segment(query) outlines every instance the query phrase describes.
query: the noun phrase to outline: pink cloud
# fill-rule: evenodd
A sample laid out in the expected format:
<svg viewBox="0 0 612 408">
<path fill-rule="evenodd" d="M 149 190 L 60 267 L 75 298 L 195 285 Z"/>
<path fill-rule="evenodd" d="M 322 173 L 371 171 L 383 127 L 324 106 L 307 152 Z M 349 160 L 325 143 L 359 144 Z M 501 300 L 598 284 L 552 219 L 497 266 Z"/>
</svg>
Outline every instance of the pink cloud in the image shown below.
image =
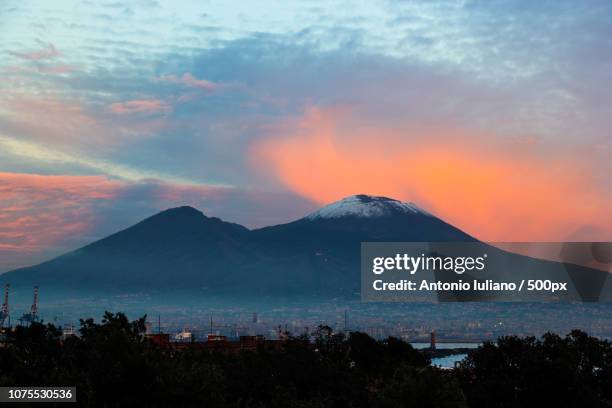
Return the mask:
<svg viewBox="0 0 612 408">
<path fill-rule="evenodd" d="M 90 135 L 86 142 L 97 141 L 102 141 L 106 143 L 109 139 L 109 131 L 78 101 L 60 99 L 54 95 L 37 96 L 14 91 L 6 91 L 0 97 L 0 110 L 4 114 L 3 119 L 6 125 L 13 129 L 13 133 L 17 134 L 24 140 L 33 140 L 45 143 L 53 143 L 55 147 L 64 144 L 73 148 L 78 147 L 84 135 Z M 98 135 L 107 137 L 97 137 Z"/>
<path fill-rule="evenodd" d="M 153 100 L 142 103 L 135 101 L 119 102 L 109 106 L 103 113 L 81 100 L 60 98 L 58 94 L 32 95 L 21 92 L 8 90 L 0 95 L 0 111 L 4 125 L 12 131 L 6 136 L 16 135 L 25 142 L 33 142 L 68 152 L 111 151 L 137 140 L 156 134 L 172 125 L 163 114 L 154 116 L 150 113 L 157 111 L 164 112 L 171 110 L 171 106 L 165 101 L 154 102 Z"/>
<path fill-rule="evenodd" d="M 38 71 L 43 73 L 50 74 L 56 74 L 60 75 L 63 74 L 67 74 L 72 72 L 76 69 L 73 66 L 65 64 L 56 64 L 52 65 L 46 65 L 38 67 Z"/>
<path fill-rule="evenodd" d="M 109 202 L 115 197 L 121 187 L 121 183 L 101 176 L 57 176 L 11 173 L 0 173 L 0 214 L 0 271 L 32 262 L 41 261 L 48 250 L 57 247 L 62 247 L 74 237 L 86 233 L 95 223 L 94 203 Z"/>
<path fill-rule="evenodd" d="M 195 77 L 190 73 L 186 71 L 182 77 L 174 75 L 161 76 L 155 79 L 156 81 L 169 83 L 181 85 L 192 88 L 196 88 L 208 91 L 212 91 L 221 87 L 221 85 L 217 83 L 203 79 L 199 79 Z"/>
<path fill-rule="evenodd" d="M 62 55 L 52 43 L 47 43 L 42 49 L 33 51 L 23 52 L 13 52 L 12 54 L 21 58 L 32 61 L 36 61 L 48 59 L 53 59 Z"/>
<path fill-rule="evenodd" d="M 132 114 L 144 114 L 167 113 L 171 111 L 172 107 L 166 102 L 159 99 L 139 99 L 135 100 L 132 100 L 121 102 L 112 103 L 109 108 L 111 112 L 119 115 Z"/>
</svg>

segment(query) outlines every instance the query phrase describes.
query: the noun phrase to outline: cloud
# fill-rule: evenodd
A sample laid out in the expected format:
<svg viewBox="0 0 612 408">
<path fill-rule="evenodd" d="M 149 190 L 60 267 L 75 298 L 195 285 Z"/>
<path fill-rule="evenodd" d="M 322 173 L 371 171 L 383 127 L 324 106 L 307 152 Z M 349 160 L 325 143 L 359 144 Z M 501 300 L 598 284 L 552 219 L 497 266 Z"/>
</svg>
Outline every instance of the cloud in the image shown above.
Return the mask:
<svg viewBox="0 0 612 408">
<path fill-rule="evenodd" d="M 195 182 L 194 181 L 162 173 L 154 170 L 150 171 L 142 170 L 82 154 L 50 148 L 44 145 L 21 141 L 0 134 L 0 146 L 13 156 L 20 157 L 36 161 L 54 165 L 75 165 L 94 172 L 129 181 L 140 181 L 150 179 L 155 179 L 173 183 L 183 183 L 187 184 Z"/>
<path fill-rule="evenodd" d="M 222 85 L 214 82 L 203 79 L 198 79 L 188 72 L 185 72 L 182 77 L 174 75 L 168 75 L 162 76 L 155 78 L 155 81 L 181 85 L 187 87 L 200 89 L 208 91 L 212 91 L 218 89 L 222 87 Z"/>
<path fill-rule="evenodd" d="M 12 173 L 0 173 L 0 215 L 0 272 L 18 266 L 23 266 L 30 262 L 40 261 L 47 254 L 71 242 L 75 236 L 86 233 L 94 221 L 92 202 L 110 201 L 116 193 L 120 183 L 98 176 L 47 176 Z"/>
<path fill-rule="evenodd" d="M 32 51 L 24 52 L 11 52 L 11 54 L 23 59 L 31 61 L 38 61 L 43 60 L 54 59 L 62 55 L 52 43 L 46 43 L 42 49 Z"/>
<path fill-rule="evenodd" d="M 84 143 L 83 135 L 88 135 L 86 144 L 91 145 L 96 143 L 98 148 L 104 143 L 108 143 L 112 138 L 112 132 L 105 131 L 100 121 L 87 110 L 79 100 L 61 98 L 55 93 L 45 93 L 41 95 L 17 91 L 13 88 L 4 92 L 0 98 L 0 132 L 17 134 L 21 140 L 26 141 L 30 140 L 74 147 Z M 101 138 L 103 134 L 107 138 Z"/>
<path fill-rule="evenodd" d="M 150 98 L 152 99 L 138 99 L 121 102 L 112 103 L 109 108 L 112 113 L 120 115 L 133 114 L 142 114 L 149 115 L 162 113 L 161 114 L 169 113 L 173 108 L 166 102 L 159 99 Z"/>
<path fill-rule="evenodd" d="M 493 241 L 563 240 L 585 225 L 597 225 L 604 231 L 594 239 L 612 239 L 612 223 L 608 216 L 612 198 L 595 183 L 588 157 L 581 158 L 557 151 L 539 152 L 524 145 L 498 141 L 492 135 L 482 135 L 451 128 L 412 128 L 392 129 L 351 124 L 355 120 L 346 109 L 324 109 L 312 108 L 300 119 L 284 122 L 272 131 L 272 135 L 253 144 L 252 163 L 259 171 L 274 175 L 282 184 L 306 198 L 325 204 L 348 195 L 360 193 L 388 196 L 416 202 L 445 220 L 484 240 Z"/>
<path fill-rule="evenodd" d="M 40 65 L 37 70 L 42 73 L 49 74 L 54 74 L 58 75 L 67 74 L 74 72 L 76 68 L 73 65 L 63 64 L 58 64 Z"/>
</svg>

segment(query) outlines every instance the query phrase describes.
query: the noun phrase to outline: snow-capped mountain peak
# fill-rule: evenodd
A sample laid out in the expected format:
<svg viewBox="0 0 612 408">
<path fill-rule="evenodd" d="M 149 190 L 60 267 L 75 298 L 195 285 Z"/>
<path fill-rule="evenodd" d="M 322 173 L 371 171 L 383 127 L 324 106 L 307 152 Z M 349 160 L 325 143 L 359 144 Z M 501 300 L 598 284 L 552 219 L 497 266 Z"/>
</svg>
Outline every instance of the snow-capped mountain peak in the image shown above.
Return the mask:
<svg viewBox="0 0 612 408">
<path fill-rule="evenodd" d="M 388 216 L 399 214 L 414 214 L 431 215 L 411 202 L 407 203 L 397 200 L 385 197 L 364 195 L 352 195 L 324 207 L 305 217 L 310 220 L 346 217 L 373 218 Z"/>
</svg>

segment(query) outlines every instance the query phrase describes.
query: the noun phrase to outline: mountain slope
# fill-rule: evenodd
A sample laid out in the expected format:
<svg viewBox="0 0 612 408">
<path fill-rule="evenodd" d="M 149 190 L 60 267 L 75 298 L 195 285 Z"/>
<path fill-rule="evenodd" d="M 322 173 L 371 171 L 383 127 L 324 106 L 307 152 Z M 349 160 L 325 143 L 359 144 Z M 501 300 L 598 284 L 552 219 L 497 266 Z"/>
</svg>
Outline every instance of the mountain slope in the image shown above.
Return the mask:
<svg viewBox="0 0 612 408">
<path fill-rule="evenodd" d="M 289 295 L 314 296 L 353 296 L 360 291 L 360 242 L 477 242 L 474 238 L 414 205 L 383 197 L 356 195 L 338 201 L 294 222 L 253 230 L 207 216 L 189 206 L 166 210 L 124 230 L 79 249 L 38 265 L 9 272 L 0 276 L 0 284 L 10 283 L 16 288 L 38 285 L 42 288 L 106 294 L 143 292 L 170 293 L 174 291 L 193 291 L 203 296 L 234 296 Z M 545 270 L 554 264 L 508 253 L 507 263 L 515 270 Z M 502 251 L 480 243 L 488 251 Z"/>
<path fill-rule="evenodd" d="M 415 205 L 388 198 L 363 195 L 356 195 L 344 198 L 294 222 L 259 229 L 252 232 L 260 240 L 280 243 L 289 242 L 293 245 L 297 242 L 316 246 L 323 242 L 351 245 L 355 242 L 370 241 L 475 241 L 473 237 L 419 208 Z"/>
<path fill-rule="evenodd" d="M 267 254 L 274 262 L 267 268 L 277 279 L 281 279 L 283 271 L 292 271 L 292 279 L 297 280 L 301 286 L 307 290 L 335 288 L 342 294 L 355 294 L 359 291 L 360 273 L 360 256 L 361 242 L 408 241 L 476 241 L 472 237 L 412 204 L 404 203 L 389 198 L 363 195 L 357 195 L 344 198 L 294 222 L 253 230 L 251 234 L 252 241 L 258 245 L 261 253 Z"/>
<path fill-rule="evenodd" d="M 14 279 L 16 285 L 25 282 L 41 285 L 98 290 L 120 289 L 137 291 L 155 288 L 189 288 L 207 285 L 203 277 L 223 279 L 215 275 L 220 268 L 219 262 L 239 263 L 243 261 L 241 250 L 249 232 L 245 227 L 208 217 L 191 207 L 181 207 L 164 211 L 133 226 L 82 248 L 38 265 L 10 272 L 0 276 L 4 280 Z"/>
</svg>

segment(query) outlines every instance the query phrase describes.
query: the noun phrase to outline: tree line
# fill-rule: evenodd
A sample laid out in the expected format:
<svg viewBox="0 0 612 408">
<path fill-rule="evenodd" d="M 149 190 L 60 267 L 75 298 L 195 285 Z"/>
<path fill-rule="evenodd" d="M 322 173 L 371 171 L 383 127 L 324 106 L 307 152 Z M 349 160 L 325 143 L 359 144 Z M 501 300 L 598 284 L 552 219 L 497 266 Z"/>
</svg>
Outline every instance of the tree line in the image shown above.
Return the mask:
<svg viewBox="0 0 612 408">
<path fill-rule="evenodd" d="M 212 407 L 260 408 L 361 407 L 385 408 L 398 407 L 519 407 L 542 406 L 569 407 L 577 406 L 612 407 L 612 344 L 577 330 L 565 336 L 546 334 L 542 338 L 509 336 L 487 343 L 472 351 L 458 369 L 448 370 L 431 367 L 427 355 L 393 336 L 381 342 L 359 332 L 334 334 L 329 330 L 320 330 L 314 345 L 289 336 L 281 349 L 261 347 L 255 351 L 226 353 L 191 347 L 181 350 L 156 345 L 145 336 L 145 317 L 131 322 L 123 313 L 106 313 L 99 324 L 90 319 L 80 321 L 80 335 L 62 339 L 62 331 L 53 325 L 36 323 L 7 332 L 7 340 L 0 349 L 0 386 L 76 386 L 78 405 L 85 407 Z"/>
</svg>

